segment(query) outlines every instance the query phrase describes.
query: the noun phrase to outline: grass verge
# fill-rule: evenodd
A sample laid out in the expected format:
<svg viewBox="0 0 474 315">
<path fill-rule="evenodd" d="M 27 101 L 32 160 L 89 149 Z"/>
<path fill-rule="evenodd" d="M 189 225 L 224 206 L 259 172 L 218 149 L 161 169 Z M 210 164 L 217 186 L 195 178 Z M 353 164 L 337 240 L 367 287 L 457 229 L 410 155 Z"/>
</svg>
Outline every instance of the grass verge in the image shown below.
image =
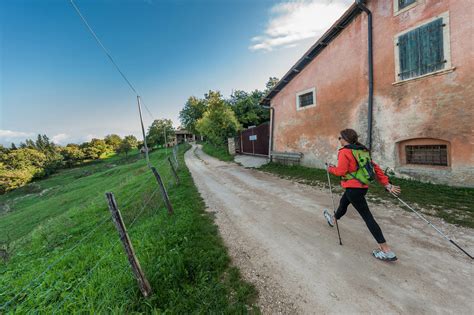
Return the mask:
<svg viewBox="0 0 474 315">
<path fill-rule="evenodd" d="M 203 143 L 202 148 L 203 151 L 207 154 L 220 160 L 225 161 L 234 161 L 234 157 L 228 153 L 227 147 L 223 146 L 216 146 L 212 144 L 208 143 Z"/>
<path fill-rule="evenodd" d="M 423 213 L 432 215 L 443 218 L 445 221 L 467 227 L 474 228 L 474 206 L 472 202 L 474 199 L 474 189 L 470 188 L 463 188 L 427 183 L 399 178 L 391 178 L 392 183 L 401 187 L 402 191 L 401 198 L 416 209 L 420 209 Z M 261 167 L 260 170 L 276 174 L 282 177 L 299 181 L 306 184 L 319 186 L 327 188 L 327 175 L 325 170 L 300 166 L 288 166 L 274 163 L 270 163 Z M 398 201 L 387 193 L 381 185 L 374 184 L 370 187 L 368 196 L 370 201 L 378 202 L 384 199 L 399 205 Z M 342 189 L 338 185 L 341 179 L 331 175 L 331 181 L 336 188 L 336 192 L 342 193 Z"/>
<path fill-rule="evenodd" d="M 211 216 L 205 212 L 205 206 L 184 163 L 184 152 L 187 148 L 181 147 L 178 155 L 180 186 L 174 184 L 164 150 L 156 150 L 149 157 L 165 181 L 176 214 L 169 216 L 165 210 L 155 180 L 143 159 L 115 157 L 93 165 L 62 171 L 49 178 L 35 183 L 38 187 L 33 191 L 26 189 L 2 196 L 0 201 L 10 209 L 0 216 L 0 241 L 6 244 L 9 258 L 0 262 L 0 313 L 16 312 L 21 313 L 137 313 L 237 313 L 260 312 L 254 305 L 256 294 L 254 287 L 242 280 L 238 270 L 230 265 L 230 259 Z M 107 190 L 113 192 L 126 224 L 138 258 L 154 292 L 146 301 L 141 296 L 109 214 L 104 194 Z"/>
</svg>

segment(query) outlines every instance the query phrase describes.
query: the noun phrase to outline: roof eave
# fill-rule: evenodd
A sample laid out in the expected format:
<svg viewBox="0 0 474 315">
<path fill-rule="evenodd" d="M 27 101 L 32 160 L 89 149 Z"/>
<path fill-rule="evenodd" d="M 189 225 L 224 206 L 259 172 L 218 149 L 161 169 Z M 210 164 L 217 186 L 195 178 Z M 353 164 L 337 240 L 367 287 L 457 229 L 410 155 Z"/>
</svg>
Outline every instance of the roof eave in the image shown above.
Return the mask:
<svg viewBox="0 0 474 315">
<path fill-rule="evenodd" d="M 272 99 L 299 73 L 313 60 L 314 60 L 319 53 L 335 38 L 362 12 L 357 3 L 353 3 L 335 23 L 322 35 L 318 41 L 309 48 L 306 52 L 290 69 L 266 95 L 261 99 L 260 104 L 269 106 Z"/>
</svg>

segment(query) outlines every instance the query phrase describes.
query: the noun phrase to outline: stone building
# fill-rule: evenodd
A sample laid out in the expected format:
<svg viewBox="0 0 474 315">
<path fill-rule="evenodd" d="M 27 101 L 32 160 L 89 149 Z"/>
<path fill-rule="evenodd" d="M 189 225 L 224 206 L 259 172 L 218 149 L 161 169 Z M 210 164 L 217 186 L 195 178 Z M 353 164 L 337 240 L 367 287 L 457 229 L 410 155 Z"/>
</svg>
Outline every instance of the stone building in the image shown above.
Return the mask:
<svg viewBox="0 0 474 315">
<path fill-rule="evenodd" d="M 308 50 L 265 97 L 261 105 L 271 105 L 273 131 L 271 137 L 273 151 L 303 152 L 302 164 L 308 166 L 323 167 L 325 161 L 336 162 L 339 130 L 352 127 L 360 133 L 362 142 L 371 147 L 374 160 L 384 167 L 390 167 L 398 174 L 426 181 L 473 187 L 474 183 L 473 129 L 474 93 L 474 25 L 473 20 L 474 0 L 368 0 L 355 2 L 327 32 Z"/>
</svg>

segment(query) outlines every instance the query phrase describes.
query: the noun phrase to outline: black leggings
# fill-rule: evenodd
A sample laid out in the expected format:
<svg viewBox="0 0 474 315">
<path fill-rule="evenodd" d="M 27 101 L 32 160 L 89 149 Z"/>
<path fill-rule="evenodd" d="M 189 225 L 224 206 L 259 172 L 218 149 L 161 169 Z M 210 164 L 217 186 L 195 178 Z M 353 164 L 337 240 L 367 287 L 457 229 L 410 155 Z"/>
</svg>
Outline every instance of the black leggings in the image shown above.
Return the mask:
<svg viewBox="0 0 474 315">
<path fill-rule="evenodd" d="M 340 201 L 340 203 L 335 215 L 335 219 L 339 220 L 347 211 L 349 204 L 352 204 L 362 217 L 373 236 L 379 244 L 386 242 L 382 232 L 379 226 L 375 220 L 369 209 L 368 205 L 366 201 L 365 196 L 368 190 L 367 188 L 347 188 L 344 193 Z"/>
</svg>

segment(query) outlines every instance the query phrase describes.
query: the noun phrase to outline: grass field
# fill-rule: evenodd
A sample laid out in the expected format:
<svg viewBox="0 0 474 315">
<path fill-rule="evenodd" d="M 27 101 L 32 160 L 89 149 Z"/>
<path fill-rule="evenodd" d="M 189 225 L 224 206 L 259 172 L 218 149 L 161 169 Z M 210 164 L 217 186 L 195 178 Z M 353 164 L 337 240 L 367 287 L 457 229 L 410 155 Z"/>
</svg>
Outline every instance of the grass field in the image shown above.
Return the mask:
<svg viewBox="0 0 474 315">
<path fill-rule="evenodd" d="M 209 143 L 203 143 L 202 145 L 202 149 L 205 153 L 218 159 L 224 161 L 233 161 L 234 157 L 228 153 L 228 150 L 226 146 L 215 146 Z"/>
<path fill-rule="evenodd" d="M 392 178 L 392 183 L 401 187 L 402 193 L 401 198 L 416 208 L 421 209 L 422 212 L 440 217 L 444 219 L 448 222 L 474 228 L 474 206 L 472 202 L 474 199 L 474 189 L 470 188 L 462 188 L 439 185 L 398 178 Z M 324 169 L 309 168 L 301 166 L 289 166 L 272 163 L 270 163 L 259 169 L 261 170 L 279 175 L 279 176 L 300 181 L 307 184 L 323 186 L 327 188 L 327 175 Z M 389 200 L 395 204 L 400 204 L 397 200 L 388 194 L 381 185 L 375 183 L 370 186 L 368 197 L 371 201 L 376 202 L 382 200 Z M 343 189 L 338 189 L 340 178 L 331 175 L 331 181 L 337 192 L 341 193 Z"/>
<path fill-rule="evenodd" d="M 253 287 L 241 280 L 238 270 L 231 266 L 229 257 L 211 217 L 204 212 L 204 204 L 184 163 L 183 155 L 186 148 L 181 146 L 178 154 L 180 185 L 174 184 L 164 150 L 154 151 L 149 158 L 165 180 L 175 212 L 173 216 L 168 215 L 161 201 L 156 182 L 144 161 L 137 155 L 128 158 L 116 156 L 90 165 L 62 171 L 44 180 L 36 182 L 0 197 L 0 244 L 7 248 L 10 257 L 3 261 L 0 257 L 0 314 L 13 312 L 66 313 L 95 313 L 99 312 L 130 313 L 138 312 L 157 313 L 233 313 L 259 312 L 254 303 L 256 293 Z M 126 224 L 138 258 L 154 292 L 148 300 L 142 298 L 111 219 L 104 194 L 107 190 L 113 192 Z"/>
</svg>

